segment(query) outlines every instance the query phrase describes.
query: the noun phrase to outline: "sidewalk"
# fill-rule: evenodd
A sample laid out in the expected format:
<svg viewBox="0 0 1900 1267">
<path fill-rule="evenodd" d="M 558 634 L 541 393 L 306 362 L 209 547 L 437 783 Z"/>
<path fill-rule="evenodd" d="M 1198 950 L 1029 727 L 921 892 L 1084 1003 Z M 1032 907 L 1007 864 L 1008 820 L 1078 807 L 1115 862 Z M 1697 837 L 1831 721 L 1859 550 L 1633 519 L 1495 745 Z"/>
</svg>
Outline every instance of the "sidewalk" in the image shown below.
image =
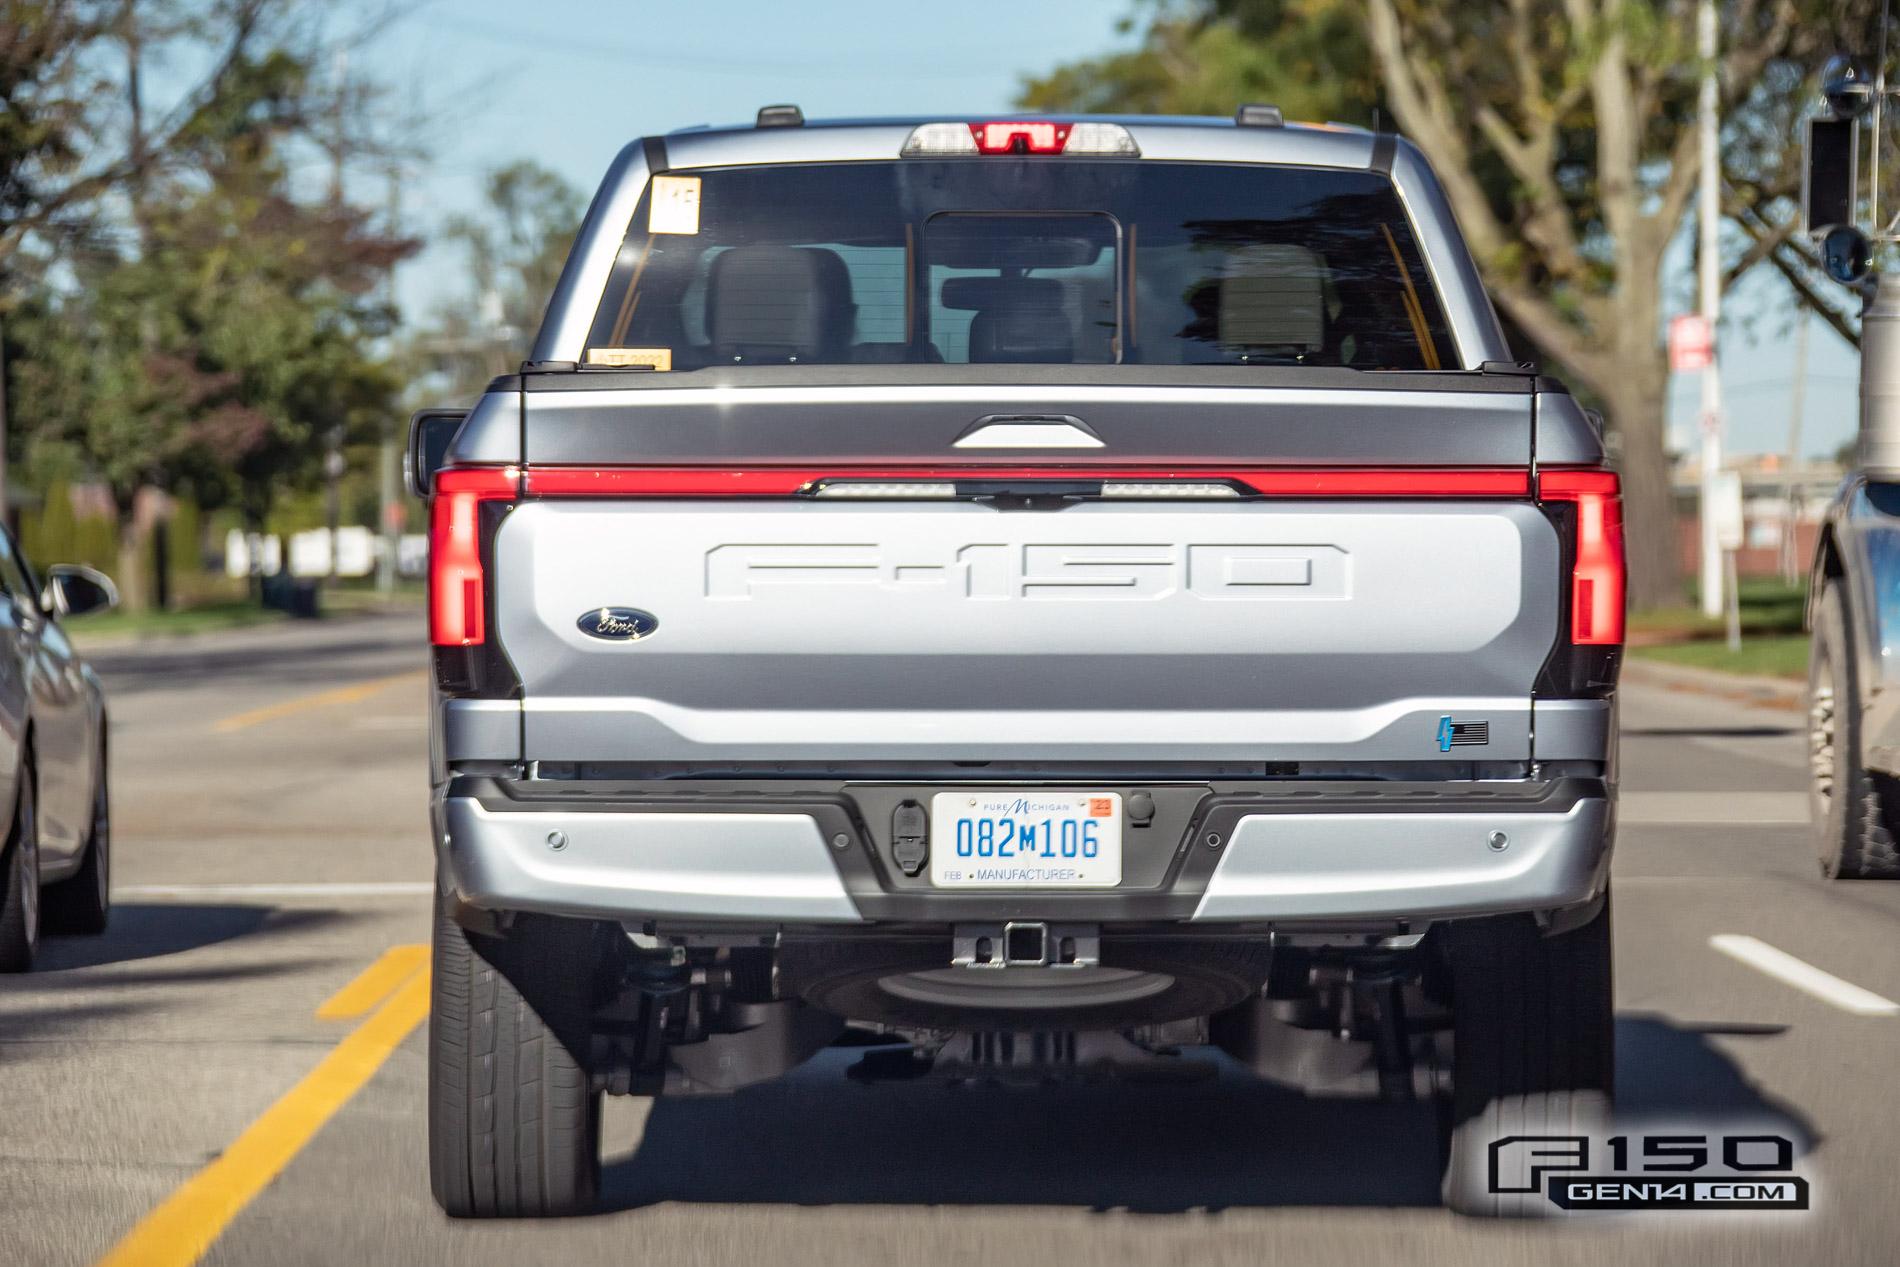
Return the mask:
<svg viewBox="0 0 1900 1267">
<path fill-rule="evenodd" d="M 1759 707 L 1798 711 L 1805 708 L 1805 683 L 1782 678 L 1735 674 L 1626 656 L 1621 667 L 1622 681 L 1663 689 L 1713 696 Z"/>
</svg>

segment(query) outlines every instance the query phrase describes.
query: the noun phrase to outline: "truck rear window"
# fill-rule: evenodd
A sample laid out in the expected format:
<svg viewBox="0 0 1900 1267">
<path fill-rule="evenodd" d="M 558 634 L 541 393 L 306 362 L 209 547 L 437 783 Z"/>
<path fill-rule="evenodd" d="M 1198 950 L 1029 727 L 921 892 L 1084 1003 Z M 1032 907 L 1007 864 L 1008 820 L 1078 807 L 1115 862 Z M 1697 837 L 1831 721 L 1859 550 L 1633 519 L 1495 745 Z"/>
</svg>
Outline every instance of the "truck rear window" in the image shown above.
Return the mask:
<svg viewBox="0 0 1900 1267">
<path fill-rule="evenodd" d="M 678 370 L 741 364 L 1107 363 L 1330 366 L 1374 370 L 1434 370 L 1455 362 L 1443 314 L 1391 180 L 1375 172 L 1257 165 L 989 157 L 700 169 L 656 177 L 642 197 L 589 336 L 588 360 Z"/>
</svg>

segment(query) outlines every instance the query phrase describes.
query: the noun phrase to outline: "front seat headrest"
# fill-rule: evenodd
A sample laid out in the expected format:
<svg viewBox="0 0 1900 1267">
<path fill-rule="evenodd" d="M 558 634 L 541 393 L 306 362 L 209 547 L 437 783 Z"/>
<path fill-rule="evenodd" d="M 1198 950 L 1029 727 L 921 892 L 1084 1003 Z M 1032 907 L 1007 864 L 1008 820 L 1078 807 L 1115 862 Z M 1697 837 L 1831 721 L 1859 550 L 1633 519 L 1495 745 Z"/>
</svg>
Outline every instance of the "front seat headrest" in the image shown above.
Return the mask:
<svg viewBox="0 0 1900 1267">
<path fill-rule="evenodd" d="M 819 247 L 753 246 L 729 248 L 713 259 L 707 290 L 707 329 L 716 359 L 775 362 L 836 358 L 851 342 L 855 317 L 848 270 L 837 253 Z"/>
</svg>

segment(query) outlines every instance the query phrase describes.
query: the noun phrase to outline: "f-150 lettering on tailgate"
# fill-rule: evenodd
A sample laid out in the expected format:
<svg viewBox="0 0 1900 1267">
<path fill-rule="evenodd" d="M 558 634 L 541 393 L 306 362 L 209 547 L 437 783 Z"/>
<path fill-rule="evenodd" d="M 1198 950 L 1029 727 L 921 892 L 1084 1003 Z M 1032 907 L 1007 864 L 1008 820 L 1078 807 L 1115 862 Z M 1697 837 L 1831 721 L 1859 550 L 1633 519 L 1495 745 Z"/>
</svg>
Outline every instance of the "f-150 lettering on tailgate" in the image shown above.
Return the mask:
<svg viewBox="0 0 1900 1267">
<path fill-rule="evenodd" d="M 983 600 L 1148 601 L 1182 592 L 1210 600 L 1343 599 L 1349 595 L 1350 556 L 1332 545 L 1065 543 L 974 543 L 948 550 L 938 559 L 905 557 L 873 543 L 725 544 L 707 550 L 705 596 L 722 600 L 747 600 L 782 595 L 808 596 L 815 590 L 877 588 L 894 594 L 927 593 Z"/>
</svg>

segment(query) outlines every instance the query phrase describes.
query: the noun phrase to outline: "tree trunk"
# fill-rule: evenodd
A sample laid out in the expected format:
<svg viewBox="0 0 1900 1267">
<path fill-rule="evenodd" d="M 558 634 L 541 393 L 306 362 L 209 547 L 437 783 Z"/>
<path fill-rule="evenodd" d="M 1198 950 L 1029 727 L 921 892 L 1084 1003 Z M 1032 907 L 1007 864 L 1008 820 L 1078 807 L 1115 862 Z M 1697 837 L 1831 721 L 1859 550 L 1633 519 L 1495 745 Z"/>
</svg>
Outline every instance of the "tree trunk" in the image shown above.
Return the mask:
<svg viewBox="0 0 1900 1267">
<path fill-rule="evenodd" d="M 150 558 L 150 537 L 138 513 L 123 513 L 120 517 L 116 582 L 124 610 L 135 613 L 149 612 L 151 605 L 148 577 Z"/>
<path fill-rule="evenodd" d="M 1620 466 L 1625 500 L 1625 540 L 1629 571 L 1629 604 L 1632 609 L 1681 604 L 1684 600 L 1670 464 L 1664 443 L 1666 400 L 1666 375 L 1659 355 L 1651 353 L 1650 364 L 1628 366 L 1628 374 L 1615 383 L 1595 384 L 1609 412 L 1609 424 L 1620 440 Z"/>
</svg>

